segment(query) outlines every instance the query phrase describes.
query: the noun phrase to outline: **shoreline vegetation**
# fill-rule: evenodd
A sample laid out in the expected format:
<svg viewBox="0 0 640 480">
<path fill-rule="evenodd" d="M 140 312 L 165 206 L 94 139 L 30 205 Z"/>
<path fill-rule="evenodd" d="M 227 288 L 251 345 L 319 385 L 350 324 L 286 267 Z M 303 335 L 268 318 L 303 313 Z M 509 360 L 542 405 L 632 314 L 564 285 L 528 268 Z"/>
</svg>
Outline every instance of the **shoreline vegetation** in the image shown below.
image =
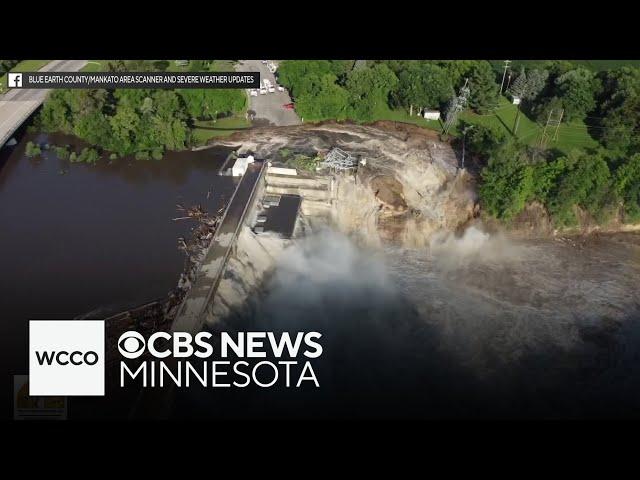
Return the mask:
<svg viewBox="0 0 640 480">
<path fill-rule="evenodd" d="M 297 113 L 309 123 L 331 120 L 370 123 L 380 120 L 408 123 L 442 132 L 442 121 L 427 120 L 418 114 L 425 110 L 438 110 L 443 114 L 464 85 L 469 87 L 468 103 L 448 135 L 440 138 L 466 150 L 466 166 L 477 175 L 482 212 L 508 225 L 532 203 L 542 204 L 556 228 L 573 228 L 587 221 L 600 225 L 640 223 L 640 69 L 635 61 L 590 62 L 576 61 L 515 61 L 500 96 L 500 83 L 504 70 L 501 62 L 477 60 L 435 61 L 359 61 L 287 60 L 280 63 L 277 80 L 290 91 Z M 104 154 L 113 159 L 129 155 L 141 160 L 160 159 L 167 150 L 182 150 L 206 144 L 211 139 L 251 127 L 245 115 L 249 103 L 246 93 L 241 90 L 94 90 L 55 90 L 48 98 L 32 126 L 36 131 L 69 133 L 90 144 L 80 152 L 68 152 L 69 160 L 94 162 Z M 178 65 L 175 61 L 144 60 L 136 61 L 92 61 L 85 69 L 124 71 L 231 70 L 234 62 L 198 60 Z M 520 105 L 513 104 L 514 96 L 520 99 Z M 37 155 L 35 145 L 29 152 Z"/>
</svg>

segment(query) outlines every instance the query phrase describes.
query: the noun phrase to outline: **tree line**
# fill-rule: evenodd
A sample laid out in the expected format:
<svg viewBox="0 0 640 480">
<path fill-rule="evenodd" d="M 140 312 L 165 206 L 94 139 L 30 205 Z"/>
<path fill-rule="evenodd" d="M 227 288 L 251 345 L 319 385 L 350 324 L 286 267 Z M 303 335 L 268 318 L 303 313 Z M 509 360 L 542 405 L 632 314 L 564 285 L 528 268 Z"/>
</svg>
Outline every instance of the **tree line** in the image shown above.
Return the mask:
<svg viewBox="0 0 640 480">
<path fill-rule="evenodd" d="M 568 154 L 553 150 L 542 151 L 521 142 L 506 130 L 492 125 L 462 125 L 458 131 L 467 131 L 466 144 L 470 153 L 480 160 L 480 199 L 485 212 L 502 220 L 511 220 L 531 201 L 543 202 L 556 224 L 564 226 L 576 225 L 580 209 L 601 223 L 615 217 L 630 222 L 640 221 L 640 69 L 623 67 L 607 71 L 594 72 L 568 61 L 541 62 L 533 69 L 515 71 L 505 88 L 510 97 L 520 97 L 522 112 L 544 125 L 551 110 L 564 111 L 562 122 L 588 121 L 590 133 L 599 143 L 599 148 L 576 150 Z M 374 61 L 363 66 L 353 61 L 312 61 L 284 61 L 279 68 L 279 81 L 289 89 L 295 100 L 297 112 L 307 120 L 348 119 L 360 122 L 375 121 L 385 109 L 403 109 L 410 113 L 426 108 L 443 110 L 466 81 L 470 89 L 469 108 L 483 115 L 499 105 L 502 70 L 483 60 L 456 61 Z"/>
<path fill-rule="evenodd" d="M 111 152 L 111 158 L 132 155 L 139 159 L 161 158 L 167 150 L 182 150 L 192 145 L 192 132 L 196 120 L 210 120 L 226 114 L 242 111 L 246 105 L 246 95 L 243 90 L 225 89 L 117 89 L 113 90 L 97 89 L 69 89 L 53 91 L 48 97 L 35 121 L 36 128 L 46 132 L 60 132 L 74 135 L 102 151 Z M 109 69 L 117 71 L 142 71 L 165 70 L 168 65 L 168 61 L 114 61 L 109 64 Z M 196 65 L 195 69 L 201 69 L 202 65 Z"/>
<path fill-rule="evenodd" d="M 8 72 L 21 61 L 19 60 L 0 60 L 0 76 L 1 76 Z"/>
<path fill-rule="evenodd" d="M 496 75 L 490 63 L 485 61 L 375 61 L 361 67 L 353 60 L 344 61 L 316 60 L 291 60 L 282 62 L 278 71 L 279 82 L 289 89 L 295 101 L 297 111 L 300 116 L 311 121 L 332 119 L 365 122 L 378 119 L 380 112 L 390 108 L 404 108 L 412 112 L 425 108 L 434 109 L 443 108 L 468 79 L 471 90 L 470 107 L 479 112 L 485 112 L 498 102 L 498 86 L 495 79 Z"/>
<path fill-rule="evenodd" d="M 640 221 L 640 141 L 638 135 L 640 127 L 640 70 L 632 67 L 623 67 L 595 73 L 564 61 L 552 61 L 540 68 L 521 72 L 510 90 L 522 98 L 524 111 L 533 118 L 545 123 L 551 109 L 564 110 L 563 122 L 586 121 L 591 134 L 599 143 L 596 148 L 576 149 L 567 154 L 552 149 L 544 151 L 524 144 L 497 128 L 476 125 L 467 132 L 467 147 L 485 161 L 481 174 L 480 198 L 486 213 L 508 221 L 522 211 L 528 202 L 539 201 L 545 206 L 557 226 L 576 226 L 582 212 L 601 224 L 616 219 L 631 223 Z"/>
</svg>

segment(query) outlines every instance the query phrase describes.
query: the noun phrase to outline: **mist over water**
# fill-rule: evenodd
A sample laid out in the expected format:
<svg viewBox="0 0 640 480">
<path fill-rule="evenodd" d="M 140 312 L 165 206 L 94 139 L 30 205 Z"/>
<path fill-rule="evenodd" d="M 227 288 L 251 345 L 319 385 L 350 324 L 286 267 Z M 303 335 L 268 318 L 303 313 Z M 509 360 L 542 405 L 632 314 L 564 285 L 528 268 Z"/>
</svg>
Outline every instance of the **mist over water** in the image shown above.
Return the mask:
<svg viewBox="0 0 640 480">
<path fill-rule="evenodd" d="M 361 247 L 340 233 L 325 230 L 294 245 L 265 283 L 265 297 L 255 302 L 252 316 L 231 321 L 229 326 L 238 330 L 303 331 L 317 330 L 322 333 L 323 356 L 313 363 L 321 388 L 257 390 L 252 396 L 233 395 L 225 414 L 299 417 L 550 418 L 637 416 L 640 381 L 637 281 L 639 277 L 638 238 L 597 238 L 578 248 L 551 240 L 517 243 L 472 227 L 459 237 L 449 234 L 437 235 L 426 250 L 388 246 L 379 251 Z"/>
</svg>

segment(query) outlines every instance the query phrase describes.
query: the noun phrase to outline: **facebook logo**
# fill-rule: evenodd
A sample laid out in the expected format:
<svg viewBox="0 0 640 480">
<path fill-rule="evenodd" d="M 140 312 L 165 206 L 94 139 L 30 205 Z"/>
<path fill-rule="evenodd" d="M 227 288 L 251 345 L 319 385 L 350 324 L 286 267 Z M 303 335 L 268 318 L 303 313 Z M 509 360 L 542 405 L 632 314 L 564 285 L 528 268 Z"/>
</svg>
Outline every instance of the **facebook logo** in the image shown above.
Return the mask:
<svg viewBox="0 0 640 480">
<path fill-rule="evenodd" d="M 8 76 L 8 87 L 11 88 L 22 88 L 22 73 L 9 73 Z"/>
</svg>

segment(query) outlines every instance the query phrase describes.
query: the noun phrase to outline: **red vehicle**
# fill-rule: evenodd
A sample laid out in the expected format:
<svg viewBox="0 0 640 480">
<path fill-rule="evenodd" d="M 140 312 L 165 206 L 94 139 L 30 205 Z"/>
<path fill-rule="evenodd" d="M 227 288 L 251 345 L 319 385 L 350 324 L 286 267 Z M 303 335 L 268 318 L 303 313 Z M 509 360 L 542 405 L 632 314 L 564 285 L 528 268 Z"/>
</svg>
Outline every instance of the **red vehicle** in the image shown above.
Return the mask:
<svg viewBox="0 0 640 480">
<path fill-rule="evenodd" d="M 289 104 L 285 104 L 282 106 L 286 109 L 294 109 L 294 103 L 287 103 Z"/>
</svg>

